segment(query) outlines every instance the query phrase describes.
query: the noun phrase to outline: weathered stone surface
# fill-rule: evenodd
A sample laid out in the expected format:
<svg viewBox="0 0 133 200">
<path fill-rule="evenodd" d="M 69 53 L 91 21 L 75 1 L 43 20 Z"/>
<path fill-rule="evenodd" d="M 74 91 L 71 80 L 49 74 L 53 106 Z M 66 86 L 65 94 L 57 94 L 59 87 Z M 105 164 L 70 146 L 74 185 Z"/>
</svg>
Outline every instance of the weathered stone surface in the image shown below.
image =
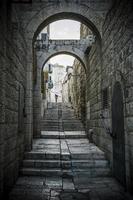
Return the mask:
<svg viewBox="0 0 133 200">
<path fill-rule="evenodd" d="M 24 137 L 23 137 L 19 136 L 18 128 L 19 118 L 18 116 L 22 114 L 24 95 L 19 96 L 19 92 L 18 90 L 19 86 L 25 88 L 26 86 L 25 82 L 26 78 L 26 45 L 24 37 L 22 34 L 21 25 L 15 32 L 13 21 L 13 17 L 17 16 L 18 14 L 17 10 L 12 9 L 9 7 L 7 8 L 6 2 L 2 1 L 0 7 L 0 47 L 1 45 L 0 52 L 0 80 L 1 84 L 0 111 L 1 115 L 0 120 L 0 134 L 1 132 L 0 139 L 1 143 L 0 148 L 1 153 L 4 156 L 0 156 L 0 163 L 1 167 L 0 172 L 2 175 L 0 178 L 0 194 L 2 194 L 2 190 L 8 190 L 14 183 L 17 177 L 18 173 L 18 166 L 22 158 L 24 150 Z M 24 132 L 22 128 L 21 131 L 22 135 L 24 136 Z M 21 119 L 21 124 L 24 124 L 22 117 Z M 20 24 L 20 20 L 19 18 L 18 24 Z"/>
<path fill-rule="evenodd" d="M 33 150 L 30 152 L 25 154 L 26 159 L 23 163 L 23 168 L 21 171 L 24 175 L 19 178 L 15 186 L 9 195 L 9 200 L 13 199 L 18 200 L 24 197 L 26 200 L 33 199 L 44 199 L 57 200 L 61 199 L 64 200 L 75 199 L 79 200 L 94 199 L 109 199 L 113 198 L 122 199 L 130 199 L 125 193 L 122 187 L 118 185 L 113 178 L 107 177 L 106 171 L 108 168 L 108 164 L 106 159 L 105 161 L 104 153 L 97 147 L 93 144 L 89 143 L 88 139 L 83 137 L 85 132 L 81 131 L 62 132 L 54 131 L 42 131 L 43 135 L 47 136 L 51 135 L 51 139 L 46 138 L 34 139 Z M 69 161 L 64 158 L 68 155 L 64 153 L 64 150 L 70 154 Z M 57 134 L 57 136 L 63 135 L 64 138 L 54 138 Z M 67 116 L 67 108 L 64 115 L 62 111 L 63 117 Z M 77 155 L 76 159 L 72 158 L 72 154 Z M 94 177 L 103 176 L 105 177 L 99 178 L 94 178 Z M 82 137 L 76 138 L 75 139 L 75 135 Z M 47 156 L 47 151 L 51 152 Z M 59 154 L 63 154 L 63 157 L 59 156 Z M 60 122 L 60 126 L 62 126 L 61 121 Z M 71 138 L 65 138 L 67 136 Z M 68 110 L 70 113 L 70 108 Z"/>
<path fill-rule="evenodd" d="M 58 126 L 59 131 L 42 131 L 42 135 L 41 139 L 34 140 L 33 146 L 33 150 L 29 152 L 25 153 L 25 159 L 23 162 L 23 167 L 21 171 L 22 175 L 27 175 L 38 176 L 42 175 L 47 177 L 51 177 L 52 182 L 52 176 L 66 177 L 66 179 L 63 179 L 64 183 L 63 188 L 65 190 L 70 190 L 70 189 L 74 190 L 74 186 L 72 186 L 73 182 L 69 185 L 67 185 L 67 177 L 84 176 L 90 177 L 101 176 L 110 176 L 110 172 L 109 168 L 108 163 L 103 152 L 94 145 L 89 142 L 86 136 L 85 131 L 75 131 L 75 127 L 70 125 L 71 131 L 65 131 L 60 132 L 60 127 L 63 131 L 67 121 L 65 116 L 67 116 L 74 110 L 69 108 L 65 105 L 62 105 L 62 115 L 59 116 L 59 112 L 57 110 L 59 123 Z M 52 116 L 52 110 L 55 110 L 55 104 L 52 109 L 51 107 L 47 110 L 45 118 L 42 120 L 42 124 L 46 118 Z M 51 123 L 49 125 L 49 130 L 53 130 L 53 123 L 55 119 L 51 119 Z M 56 110 L 61 109 L 61 104 L 56 104 Z M 74 116 L 71 115 L 73 120 L 75 120 Z M 78 119 L 77 123 L 81 123 Z M 71 121 L 71 118 L 68 119 Z M 43 130 L 43 126 L 42 129 Z"/>
<path fill-rule="evenodd" d="M 115 82 L 118 81 L 121 83 L 123 92 L 125 130 L 126 180 L 128 189 L 132 190 L 133 185 L 132 180 L 133 169 L 132 119 L 132 104 L 133 100 L 132 73 L 133 61 L 132 63 L 133 51 L 132 34 L 133 30 L 132 21 L 133 19 L 132 4 L 131 0 L 116 1 L 112 7 L 112 1 L 102 0 L 91 1 L 93 0 L 76 1 L 64 0 L 57 1 L 41 0 L 33 0 L 31 4 L 9 4 L 7 8 L 6 1 L 2 0 L 0 4 L 0 87 L 0 151 L 0 194 L 7 191 L 14 183 L 18 173 L 18 169 L 23 157 L 24 149 L 29 150 L 31 148 L 33 133 L 33 66 L 32 43 L 41 29 L 48 23 L 59 19 L 66 18 L 78 20 L 86 24 L 96 36 L 96 42 L 89 53 L 86 57 L 87 66 L 86 75 L 86 80 L 77 85 L 78 90 L 83 90 L 75 94 L 83 92 L 76 104 L 78 108 L 75 107 L 77 114 L 83 118 L 85 109 L 88 117 L 86 121 L 87 130 L 92 129 L 94 133 L 92 137 L 93 141 L 104 150 L 112 164 L 112 140 L 103 128 L 100 117 L 102 111 L 107 125 L 111 130 L 111 112 L 113 87 Z M 102 104 L 102 90 L 108 87 L 109 95 L 108 109 L 103 109 Z M 90 193 L 94 198 L 98 198 L 96 194 L 100 197 L 100 191 Z M 64 152 L 63 157 L 70 159 L 65 147 L 63 149 Z M 105 198 L 109 198 L 107 194 L 111 193 L 106 189 L 102 194 Z M 71 149 L 73 155 L 77 157 L 76 150 L 73 146 Z M 37 195 L 31 189 L 26 192 L 33 192 L 33 199 Z M 46 155 L 51 157 L 51 151 L 48 150 Z M 23 190 L 23 200 L 25 197 L 25 191 L 21 188 L 21 194 Z M 86 110 L 84 99 L 88 102 Z M 36 129 L 39 133 L 40 127 L 36 125 Z M 83 33 L 84 37 L 87 34 L 84 28 Z M 37 198 L 42 198 L 40 191 Z M 81 81 L 85 76 L 81 73 Z M 87 92 L 86 99 L 83 97 Z M 82 69 L 76 70 L 80 73 Z M 113 195 L 117 195 L 114 191 Z M 84 85 L 87 88 L 84 90 Z M 56 118 L 56 113 L 53 117 Z"/>
</svg>

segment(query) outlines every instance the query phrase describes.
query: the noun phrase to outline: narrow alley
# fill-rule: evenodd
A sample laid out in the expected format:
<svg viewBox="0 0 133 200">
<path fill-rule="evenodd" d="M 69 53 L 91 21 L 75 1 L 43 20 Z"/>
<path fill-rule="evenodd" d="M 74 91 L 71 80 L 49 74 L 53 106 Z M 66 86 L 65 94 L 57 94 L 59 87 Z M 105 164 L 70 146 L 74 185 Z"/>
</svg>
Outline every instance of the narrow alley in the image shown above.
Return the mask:
<svg viewBox="0 0 133 200">
<path fill-rule="evenodd" d="M 133 200 L 133 0 L 0 0 L 0 200 L 113 200 Z"/>
<path fill-rule="evenodd" d="M 80 120 L 76 118 L 70 104 L 53 103 L 49 103 L 47 112 L 42 122 L 41 138 L 33 140 L 33 147 L 31 151 L 25 153 L 23 162 L 23 166 L 20 171 L 21 175 L 12 191 L 10 192 L 9 200 L 23 200 L 21 199 L 30 200 L 103 200 L 121 200 L 130 199 L 125 192 L 123 187 L 113 178 L 109 167 L 109 163 L 106 158 L 104 152 L 100 150 L 97 146 L 92 143 L 90 143 L 85 133 L 84 127 Z"/>
</svg>

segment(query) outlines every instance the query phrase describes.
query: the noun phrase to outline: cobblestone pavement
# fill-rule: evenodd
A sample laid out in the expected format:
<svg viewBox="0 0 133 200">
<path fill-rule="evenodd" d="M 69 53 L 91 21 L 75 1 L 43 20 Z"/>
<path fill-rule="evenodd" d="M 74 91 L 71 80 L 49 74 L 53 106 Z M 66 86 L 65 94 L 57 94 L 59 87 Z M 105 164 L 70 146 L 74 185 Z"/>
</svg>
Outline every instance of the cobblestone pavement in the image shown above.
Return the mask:
<svg viewBox="0 0 133 200">
<path fill-rule="evenodd" d="M 9 200 L 77 200 L 113 200 L 120 200 L 133 199 L 127 195 L 122 187 L 117 183 L 115 179 L 111 178 L 98 178 L 76 177 L 72 178 L 52 177 L 29 177 L 25 176 L 19 178 L 15 186 L 11 192 L 10 195 Z"/>
<path fill-rule="evenodd" d="M 55 115 L 52 114 L 51 110 L 47 113 L 46 126 L 42 131 L 41 138 L 33 140 L 33 147 L 30 152 L 26 152 L 24 158 L 23 165 L 20 171 L 21 175 L 9 195 L 9 200 L 113 200 L 125 200 L 132 199 L 124 190 L 124 189 L 115 179 L 111 177 L 111 173 L 108 161 L 107 161 L 103 151 L 102 151 L 96 146 L 92 143 L 89 143 L 82 125 L 80 121 L 76 121 L 76 119 L 73 114 L 73 111 L 69 108 L 64 108 L 62 114 L 61 111 L 63 110 L 54 107 L 55 111 Z M 79 130 L 75 130 L 76 124 L 77 122 Z M 51 123 L 47 123 L 47 120 L 51 118 Z M 54 123 L 53 122 L 54 119 L 59 120 Z M 63 122 L 63 120 L 67 120 L 67 122 Z M 73 119 L 75 124 L 73 126 Z M 70 120 L 68 123 L 68 117 Z M 53 130 L 55 127 L 55 131 Z"/>
</svg>

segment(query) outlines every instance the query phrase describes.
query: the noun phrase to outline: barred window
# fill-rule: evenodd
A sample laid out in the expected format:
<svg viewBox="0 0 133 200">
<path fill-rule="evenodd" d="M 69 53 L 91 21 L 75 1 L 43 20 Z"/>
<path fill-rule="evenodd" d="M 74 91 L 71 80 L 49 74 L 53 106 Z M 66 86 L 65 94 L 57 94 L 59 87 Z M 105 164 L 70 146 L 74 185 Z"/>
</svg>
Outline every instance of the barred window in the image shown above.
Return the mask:
<svg viewBox="0 0 133 200">
<path fill-rule="evenodd" d="M 109 103 L 109 99 L 108 88 L 105 88 L 102 92 L 102 105 L 103 109 L 109 108 L 108 107 Z"/>
</svg>

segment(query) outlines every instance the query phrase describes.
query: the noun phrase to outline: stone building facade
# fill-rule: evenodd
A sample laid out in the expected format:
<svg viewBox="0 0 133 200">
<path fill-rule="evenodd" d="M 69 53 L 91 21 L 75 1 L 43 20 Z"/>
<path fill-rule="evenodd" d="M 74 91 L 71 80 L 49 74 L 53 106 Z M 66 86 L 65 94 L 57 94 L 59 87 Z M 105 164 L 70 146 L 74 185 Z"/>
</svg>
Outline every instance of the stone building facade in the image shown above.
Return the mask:
<svg viewBox="0 0 133 200">
<path fill-rule="evenodd" d="M 18 10 L 13 8 L 11 10 L 11 5 L 6 3 L 6 1 L 2 1 L 0 4 L 0 86 L 1 84 L 0 91 L 0 137 L 0 194 L 9 190 L 9 189 L 15 182 L 18 176 L 19 167 L 22 160 L 25 147 L 25 135 L 26 103 L 26 95 L 30 95 L 26 93 L 26 83 L 27 61 L 27 45 L 24 34 L 20 19 Z"/>
<path fill-rule="evenodd" d="M 96 47 L 99 45 L 97 43 L 94 45 L 89 55 L 88 60 L 89 67 L 87 79 L 89 79 L 90 86 L 88 91 L 87 89 L 87 104 L 89 100 L 90 112 L 89 127 L 94 128 L 94 142 L 107 152 L 107 156 L 108 156 L 110 160 L 113 160 L 113 151 L 112 138 L 106 132 L 102 127 L 101 123 L 100 114 L 103 113 L 107 126 L 112 132 L 112 109 L 113 93 L 116 81 L 120 83 L 122 90 L 123 98 L 124 116 L 124 120 L 125 154 L 125 162 L 127 186 L 131 189 L 132 181 L 133 168 L 132 167 L 132 159 L 133 153 L 131 149 L 132 143 L 132 123 L 133 125 L 132 116 L 132 66 L 133 62 L 132 47 L 132 40 L 131 33 L 133 29 L 132 22 L 133 19 L 131 2 L 129 0 L 125 5 L 125 1 L 120 1 L 115 4 L 109 12 L 105 20 L 103 27 L 102 43 L 101 46 L 103 47 Z M 106 87 L 108 91 L 108 105 L 104 110 L 103 105 L 102 92 L 103 92 Z M 102 59 L 100 58 L 102 54 Z"/>
<path fill-rule="evenodd" d="M 68 83 L 66 82 L 68 85 L 68 96 L 72 97 L 71 98 L 71 103 L 75 111 L 75 113 L 78 118 L 82 119 L 83 123 L 86 124 L 86 113 L 87 115 L 86 108 L 86 86 L 88 85 L 86 81 L 86 68 L 84 68 L 83 64 L 77 59 L 75 59 L 75 60 L 72 67 L 73 68 L 72 73 L 73 74 L 70 74 L 68 81 Z M 81 23 L 80 28 L 80 39 L 87 39 L 88 37 L 93 35 L 92 31 L 85 25 Z"/>
<path fill-rule="evenodd" d="M 33 92 L 36 87 L 36 82 L 32 80 L 42 76 L 33 68 L 38 64 L 33 57 L 33 53 L 34 41 L 41 30 L 46 26 L 53 21 L 65 18 L 77 20 L 87 25 L 96 37 L 96 42 L 83 54 L 86 61 L 85 67 L 86 69 L 86 83 L 85 87 L 86 99 L 86 121 L 87 131 L 93 128 L 93 142 L 105 151 L 115 175 L 117 170 L 121 168 L 116 161 L 115 153 L 122 156 L 120 161 L 122 161 L 121 184 L 125 178 L 124 183 L 129 191 L 133 191 L 133 80 L 133 13 L 132 0 L 112 1 L 105 0 L 95 1 L 87 0 L 79 1 L 81 0 L 67 1 L 63 0 L 57 1 L 51 1 L 47 0 L 43 1 L 37 0 L 27 1 L 27 4 L 20 0 L 16 3 L 13 1 L 6 1 L 2 0 L 0 3 L 0 80 L 1 85 L 0 90 L 0 110 L 1 114 L 0 119 L 0 194 L 6 193 L 11 187 L 15 183 L 24 154 L 24 150 L 28 150 L 32 148 L 33 131 L 34 97 Z M 119 130 L 115 119 L 119 119 L 118 124 L 122 122 L 121 130 Z M 77 113 L 80 113 L 81 106 L 79 106 Z M 34 137 L 39 137 L 35 132 Z M 122 144 L 119 149 L 117 148 L 119 144 Z M 116 138 L 116 132 L 118 132 L 118 136 Z M 79 67 L 76 71 L 80 72 Z M 114 110 L 117 111 L 114 116 Z M 78 101 L 75 105 L 79 105 Z M 124 117 L 121 119 L 122 113 Z M 82 59 L 84 57 L 78 56 Z"/>
<path fill-rule="evenodd" d="M 63 88 L 65 91 L 67 90 L 67 92 L 64 93 L 64 95 L 63 99 L 67 99 L 67 100 L 71 105 L 75 111 L 76 117 L 82 120 L 85 125 L 86 117 L 86 75 L 85 70 L 82 64 L 79 60 L 75 59 L 72 68 L 72 72 L 67 74 L 67 79 L 68 80 L 64 81 Z"/>
</svg>

